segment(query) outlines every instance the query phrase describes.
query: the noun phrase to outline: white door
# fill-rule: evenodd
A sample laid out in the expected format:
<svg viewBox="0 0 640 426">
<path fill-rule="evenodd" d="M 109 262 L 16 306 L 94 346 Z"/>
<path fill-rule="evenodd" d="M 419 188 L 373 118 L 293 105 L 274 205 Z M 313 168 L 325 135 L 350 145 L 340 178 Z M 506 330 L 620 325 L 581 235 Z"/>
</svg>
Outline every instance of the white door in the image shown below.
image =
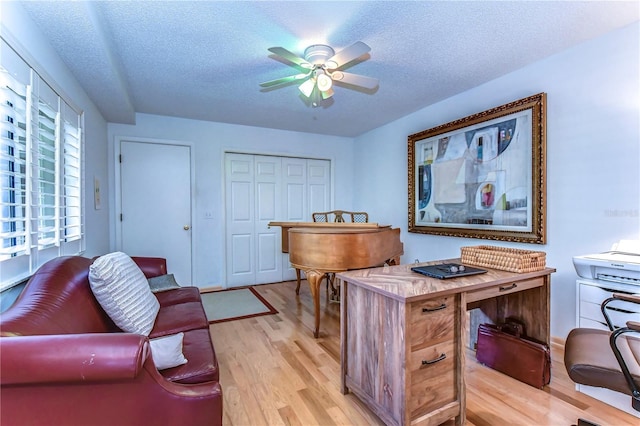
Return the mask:
<svg viewBox="0 0 640 426">
<path fill-rule="evenodd" d="M 121 228 L 120 250 L 132 256 L 149 256 L 166 258 L 169 272 L 173 274 L 180 285 L 187 286 L 192 284 L 191 201 L 191 147 L 184 145 L 128 141 L 120 141 L 120 195 L 121 199 L 119 217 Z"/>
<path fill-rule="evenodd" d="M 239 154 L 227 154 L 225 158 L 226 182 L 226 197 L 227 213 L 226 217 L 227 233 L 227 287 L 277 282 L 282 281 L 282 264 L 279 252 L 279 228 L 269 228 L 267 223 L 278 220 L 281 208 L 281 159 L 277 157 Z"/>
<path fill-rule="evenodd" d="M 254 223 L 254 173 L 253 156 L 240 154 L 226 154 L 225 159 L 225 182 L 226 226 L 226 266 L 227 276 L 226 287 L 233 287 L 253 284 L 255 277 L 255 241 L 253 233 Z"/>
<path fill-rule="evenodd" d="M 283 215 L 280 221 L 303 222 L 312 222 L 312 213 L 331 210 L 330 206 L 331 200 L 331 183 L 330 162 L 326 160 L 315 160 L 299 158 L 283 158 Z M 295 270 L 291 267 L 288 254 L 282 253 L 283 271 L 283 280 L 292 280 L 296 278 Z"/>
<path fill-rule="evenodd" d="M 308 210 L 307 197 L 307 160 L 299 158 L 283 158 L 283 197 L 284 211 L 280 221 L 295 222 L 300 222 L 311 221 Z M 291 267 L 288 253 L 281 253 L 281 258 L 283 273 L 282 280 L 284 281 L 296 279 L 295 269 Z M 281 241 L 279 241 L 279 247 L 281 252 Z M 277 228 L 281 233 L 281 228 Z"/>
<path fill-rule="evenodd" d="M 312 213 L 317 212 L 327 211 L 331 210 L 331 186 L 330 163 L 328 160 L 307 160 L 307 182 L 308 204 L 307 220 L 312 220 Z"/>
<path fill-rule="evenodd" d="M 312 205 L 318 211 L 329 209 L 330 199 L 330 162 L 326 160 L 311 160 L 296 158 L 227 153 L 225 157 L 226 221 L 226 260 L 227 278 L 226 287 L 233 287 L 295 279 L 295 271 L 290 267 L 288 255 L 281 252 L 281 227 L 268 228 L 269 221 L 311 221 Z M 308 175 L 313 177 L 310 181 Z"/>
<path fill-rule="evenodd" d="M 269 228 L 268 223 L 281 217 L 281 158 L 270 156 L 254 156 L 255 176 L 255 220 L 254 233 L 256 240 L 256 269 L 255 284 L 278 282 L 282 281 L 282 267 L 279 242 L 279 228 Z"/>
</svg>

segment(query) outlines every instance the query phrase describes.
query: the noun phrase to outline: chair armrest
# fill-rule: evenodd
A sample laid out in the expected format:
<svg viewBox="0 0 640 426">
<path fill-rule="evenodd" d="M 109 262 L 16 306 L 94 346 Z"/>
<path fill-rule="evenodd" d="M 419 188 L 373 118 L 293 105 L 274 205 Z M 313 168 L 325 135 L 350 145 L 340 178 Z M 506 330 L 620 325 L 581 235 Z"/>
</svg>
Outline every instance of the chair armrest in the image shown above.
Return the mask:
<svg viewBox="0 0 640 426">
<path fill-rule="evenodd" d="M 640 304 L 640 294 L 632 294 L 614 293 L 613 296 L 614 299 L 626 301 L 628 302 Z"/>
<path fill-rule="evenodd" d="M 131 257 L 134 261 L 140 268 L 143 272 L 146 278 L 150 278 L 167 274 L 167 266 L 165 258 L 155 257 Z"/>
<path fill-rule="evenodd" d="M 139 374 L 150 351 L 147 338 L 141 335 L 126 333 L 92 333 L 86 334 L 52 335 L 39 335 L 4 337 L 0 338 L 0 369 L 2 373 L 0 380 L 1 385 L 85 382 L 120 380 L 131 380 Z"/>
<path fill-rule="evenodd" d="M 612 332 L 609 339 L 611 348 L 621 369 L 631 393 L 632 399 L 632 405 L 636 410 L 640 410 L 640 387 L 631 373 L 627 361 L 634 363 L 634 371 L 637 367 L 638 362 L 637 360 L 639 355 L 627 341 L 624 347 L 619 346 L 619 338 L 624 334 L 632 333 L 633 334 L 638 334 L 640 327 L 640 323 L 629 321 L 627 324 L 631 323 L 635 327 L 621 327 Z M 626 355 L 626 358 L 623 354 L 623 351 Z M 636 337 L 631 339 L 638 339 Z"/>
<path fill-rule="evenodd" d="M 610 331 L 614 331 L 616 328 L 609 317 L 606 307 L 612 302 L 617 301 L 631 302 L 630 303 L 640 304 L 640 295 L 633 294 L 613 293 L 612 296 L 604 300 L 601 304 L 601 311 L 608 326 Z"/>
<path fill-rule="evenodd" d="M 640 332 L 640 322 L 632 321 L 628 321 L 626 324 L 628 328 L 637 332 Z"/>
</svg>

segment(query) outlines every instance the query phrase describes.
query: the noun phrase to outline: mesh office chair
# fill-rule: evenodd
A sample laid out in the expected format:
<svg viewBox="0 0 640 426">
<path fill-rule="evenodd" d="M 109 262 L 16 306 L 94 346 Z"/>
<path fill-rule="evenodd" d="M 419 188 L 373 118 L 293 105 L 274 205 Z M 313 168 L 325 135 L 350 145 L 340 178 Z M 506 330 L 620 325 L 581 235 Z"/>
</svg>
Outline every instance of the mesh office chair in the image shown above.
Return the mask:
<svg viewBox="0 0 640 426">
<path fill-rule="evenodd" d="M 640 322 L 628 321 L 625 327 L 616 328 L 609 317 L 607 306 L 611 303 L 613 307 L 621 302 L 626 302 L 640 304 L 640 295 L 615 294 L 610 298 L 606 299 L 600 306 L 609 330 L 604 330 L 585 328 L 577 328 L 572 330 L 566 339 L 565 346 L 564 362 L 569 376 L 574 382 L 585 385 L 605 388 L 630 395 L 632 408 L 640 412 Z M 595 424 L 580 418 L 577 425 L 593 425 Z"/>
</svg>

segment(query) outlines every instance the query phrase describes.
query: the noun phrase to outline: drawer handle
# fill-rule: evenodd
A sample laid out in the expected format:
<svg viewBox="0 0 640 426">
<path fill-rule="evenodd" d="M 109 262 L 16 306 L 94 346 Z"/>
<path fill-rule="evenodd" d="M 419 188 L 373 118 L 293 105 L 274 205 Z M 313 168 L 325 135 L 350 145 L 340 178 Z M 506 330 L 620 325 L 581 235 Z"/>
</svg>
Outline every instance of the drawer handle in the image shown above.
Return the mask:
<svg viewBox="0 0 640 426">
<path fill-rule="evenodd" d="M 517 285 L 518 284 L 514 283 L 509 286 L 501 287 L 499 287 L 499 292 L 506 291 L 513 289 L 517 287 Z"/>
<path fill-rule="evenodd" d="M 444 353 L 443 352 L 440 356 L 432 360 L 422 360 L 422 365 L 430 365 L 446 359 L 446 354 Z"/>
<path fill-rule="evenodd" d="M 447 305 L 444 303 L 439 306 L 434 308 L 423 308 L 422 311 L 423 313 L 432 312 L 440 310 L 446 309 Z"/>
</svg>

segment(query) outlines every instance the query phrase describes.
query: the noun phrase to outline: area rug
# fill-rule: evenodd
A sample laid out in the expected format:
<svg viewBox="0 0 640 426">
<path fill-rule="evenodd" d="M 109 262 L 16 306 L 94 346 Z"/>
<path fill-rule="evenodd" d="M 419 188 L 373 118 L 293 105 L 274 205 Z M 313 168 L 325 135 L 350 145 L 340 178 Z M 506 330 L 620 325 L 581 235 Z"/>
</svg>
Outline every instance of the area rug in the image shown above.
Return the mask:
<svg viewBox="0 0 640 426">
<path fill-rule="evenodd" d="M 249 318 L 257 316 L 274 314 L 279 313 L 252 287 L 245 287 L 232 289 L 202 293 L 201 295 L 204 308 L 210 324 Z"/>
</svg>

